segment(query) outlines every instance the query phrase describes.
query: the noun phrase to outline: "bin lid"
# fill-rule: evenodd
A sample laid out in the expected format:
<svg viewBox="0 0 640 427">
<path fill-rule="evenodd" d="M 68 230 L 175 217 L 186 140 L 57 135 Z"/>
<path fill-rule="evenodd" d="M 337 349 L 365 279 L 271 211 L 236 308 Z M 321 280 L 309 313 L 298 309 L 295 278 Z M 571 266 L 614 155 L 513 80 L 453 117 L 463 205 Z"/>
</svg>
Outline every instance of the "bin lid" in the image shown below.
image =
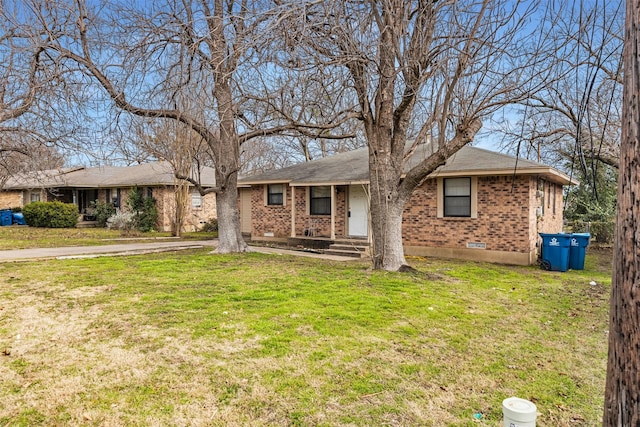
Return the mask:
<svg viewBox="0 0 640 427">
<path fill-rule="evenodd" d="M 581 246 L 585 247 L 588 246 L 590 238 L 590 233 L 575 233 L 571 234 L 571 246 Z"/>
<path fill-rule="evenodd" d="M 514 421 L 525 422 L 532 422 L 536 420 L 537 413 L 537 409 L 535 404 L 527 400 L 516 397 L 511 397 L 503 400 L 503 412 L 504 416 L 509 418 Z"/>
<path fill-rule="evenodd" d="M 560 247 L 568 247 L 570 243 L 571 234 L 559 233 L 554 234 L 548 233 L 539 233 L 543 240 L 543 246 Z"/>
</svg>

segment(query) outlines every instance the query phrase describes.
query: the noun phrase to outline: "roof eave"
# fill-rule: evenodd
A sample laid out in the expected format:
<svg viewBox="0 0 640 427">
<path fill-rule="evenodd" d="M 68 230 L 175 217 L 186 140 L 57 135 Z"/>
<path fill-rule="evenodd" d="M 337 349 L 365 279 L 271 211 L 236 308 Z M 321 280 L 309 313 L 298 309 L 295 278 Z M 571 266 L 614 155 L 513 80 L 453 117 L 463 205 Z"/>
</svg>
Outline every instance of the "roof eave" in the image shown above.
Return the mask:
<svg viewBox="0 0 640 427">
<path fill-rule="evenodd" d="M 512 169 L 494 169 L 492 170 L 486 169 L 452 171 L 436 171 L 429 175 L 429 178 L 431 178 L 465 176 L 495 176 L 518 175 L 544 175 L 550 178 L 555 182 L 564 185 L 577 185 L 578 181 L 559 171 L 550 167 L 534 167 L 536 168 Z"/>
</svg>

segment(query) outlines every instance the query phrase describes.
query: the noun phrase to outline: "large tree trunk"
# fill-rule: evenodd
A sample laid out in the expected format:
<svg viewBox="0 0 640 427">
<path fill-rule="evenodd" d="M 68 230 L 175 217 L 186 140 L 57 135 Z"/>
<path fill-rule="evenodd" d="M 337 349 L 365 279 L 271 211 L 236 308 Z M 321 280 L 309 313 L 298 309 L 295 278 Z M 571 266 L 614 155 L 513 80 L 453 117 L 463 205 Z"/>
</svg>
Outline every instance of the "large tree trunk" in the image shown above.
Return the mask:
<svg viewBox="0 0 640 427">
<path fill-rule="evenodd" d="M 609 348 L 603 426 L 640 426 L 640 260 L 638 224 L 640 220 L 640 187 L 638 179 L 640 172 L 640 69 L 640 5 L 635 1 L 627 1 L 627 8 L 624 55 L 624 78 L 622 138 L 620 150 L 620 160 L 616 232 L 610 309 Z"/>
<path fill-rule="evenodd" d="M 369 158 L 370 188 L 370 208 L 373 244 L 372 251 L 373 268 L 391 271 L 396 271 L 406 264 L 404 253 L 402 237 L 402 215 L 406 199 L 401 197 L 399 190 L 399 183 L 401 178 L 402 166 L 398 167 L 396 163 L 401 163 L 401 156 L 384 155 L 386 151 L 390 151 L 390 141 L 381 141 L 375 137 L 373 145 L 370 141 Z"/>
<path fill-rule="evenodd" d="M 218 218 L 218 240 L 219 242 L 215 253 L 247 252 L 248 246 L 242 237 L 240 225 L 240 218 L 238 206 L 237 174 L 234 173 L 228 180 L 228 185 L 216 193 L 216 206 Z"/>
<path fill-rule="evenodd" d="M 406 264 L 404 253 L 402 237 L 402 213 L 404 209 L 404 202 L 400 203 L 396 197 L 391 200 L 387 200 L 383 198 L 372 197 L 370 209 L 371 209 L 373 245 L 372 251 L 373 265 L 373 269 L 383 269 L 389 271 L 397 271 Z M 379 185 L 375 190 L 372 185 L 372 193 L 380 190 Z"/>
</svg>

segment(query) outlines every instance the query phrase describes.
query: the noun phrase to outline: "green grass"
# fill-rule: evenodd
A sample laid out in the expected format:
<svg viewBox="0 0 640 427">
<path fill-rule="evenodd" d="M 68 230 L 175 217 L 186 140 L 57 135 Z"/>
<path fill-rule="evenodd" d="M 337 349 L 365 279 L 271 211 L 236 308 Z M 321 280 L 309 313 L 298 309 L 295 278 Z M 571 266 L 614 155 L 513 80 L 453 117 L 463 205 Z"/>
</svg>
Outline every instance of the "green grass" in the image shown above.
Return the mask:
<svg viewBox="0 0 640 427">
<path fill-rule="evenodd" d="M 169 232 L 150 232 L 146 233 L 136 232 L 129 232 L 125 233 L 121 231 L 102 228 L 62 229 L 39 228 L 22 226 L 5 226 L 0 228 L 0 250 L 36 248 L 45 248 L 65 246 L 79 246 L 104 245 L 122 243 L 121 239 L 133 240 L 140 239 L 167 238 L 171 236 Z M 208 233 L 198 232 L 196 233 L 183 233 L 182 239 L 193 240 L 217 238 L 217 233 Z"/>
<path fill-rule="evenodd" d="M 606 364 L 607 318 L 610 278 L 608 251 L 589 251 L 585 272 L 552 273 L 531 268 L 414 258 L 409 260 L 419 274 L 373 272 L 367 263 L 333 263 L 320 260 L 253 253 L 242 255 L 212 255 L 200 250 L 142 256 L 0 264 L 0 425 L 251 425 L 330 426 L 349 425 L 500 426 L 502 400 L 513 395 L 529 399 L 538 405 L 538 426 L 595 425 L 600 423 Z"/>
</svg>

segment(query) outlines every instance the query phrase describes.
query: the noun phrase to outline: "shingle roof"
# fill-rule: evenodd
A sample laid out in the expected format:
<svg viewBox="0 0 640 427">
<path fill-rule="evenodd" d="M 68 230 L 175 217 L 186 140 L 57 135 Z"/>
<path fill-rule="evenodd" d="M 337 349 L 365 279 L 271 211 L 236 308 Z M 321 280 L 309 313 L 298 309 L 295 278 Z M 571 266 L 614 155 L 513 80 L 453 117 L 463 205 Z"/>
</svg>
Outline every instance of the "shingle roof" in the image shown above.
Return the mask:
<svg viewBox="0 0 640 427">
<path fill-rule="evenodd" d="M 4 186 L 4 190 L 17 189 L 50 188 L 66 187 L 87 188 L 101 188 L 174 185 L 176 181 L 171 165 L 167 162 L 156 162 L 124 167 L 106 166 L 87 168 L 64 169 L 43 171 L 20 174 L 10 178 Z M 203 186 L 210 187 L 215 185 L 215 177 L 213 168 L 203 168 L 201 179 Z"/>
<path fill-rule="evenodd" d="M 344 185 L 369 182 L 368 159 L 368 148 L 363 148 L 312 161 L 257 175 L 243 178 L 239 180 L 240 185 L 271 183 L 289 183 L 293 185 L 331 184 Z M 485 175 L 540 174 L 555 182 L 562 184 L 576 183 L 565 174 L 547 165 L 488 150 L 470 146 L 465 146 L 447 160 L 446 164 L 437 169 L 431 176 L 453 176 L 463 174 L 477 176 Z M 424 147 L 415 152 L 407 163 L 405 171 L 419 162 L 425 155 L 425 151 Z"/>
</svg>

